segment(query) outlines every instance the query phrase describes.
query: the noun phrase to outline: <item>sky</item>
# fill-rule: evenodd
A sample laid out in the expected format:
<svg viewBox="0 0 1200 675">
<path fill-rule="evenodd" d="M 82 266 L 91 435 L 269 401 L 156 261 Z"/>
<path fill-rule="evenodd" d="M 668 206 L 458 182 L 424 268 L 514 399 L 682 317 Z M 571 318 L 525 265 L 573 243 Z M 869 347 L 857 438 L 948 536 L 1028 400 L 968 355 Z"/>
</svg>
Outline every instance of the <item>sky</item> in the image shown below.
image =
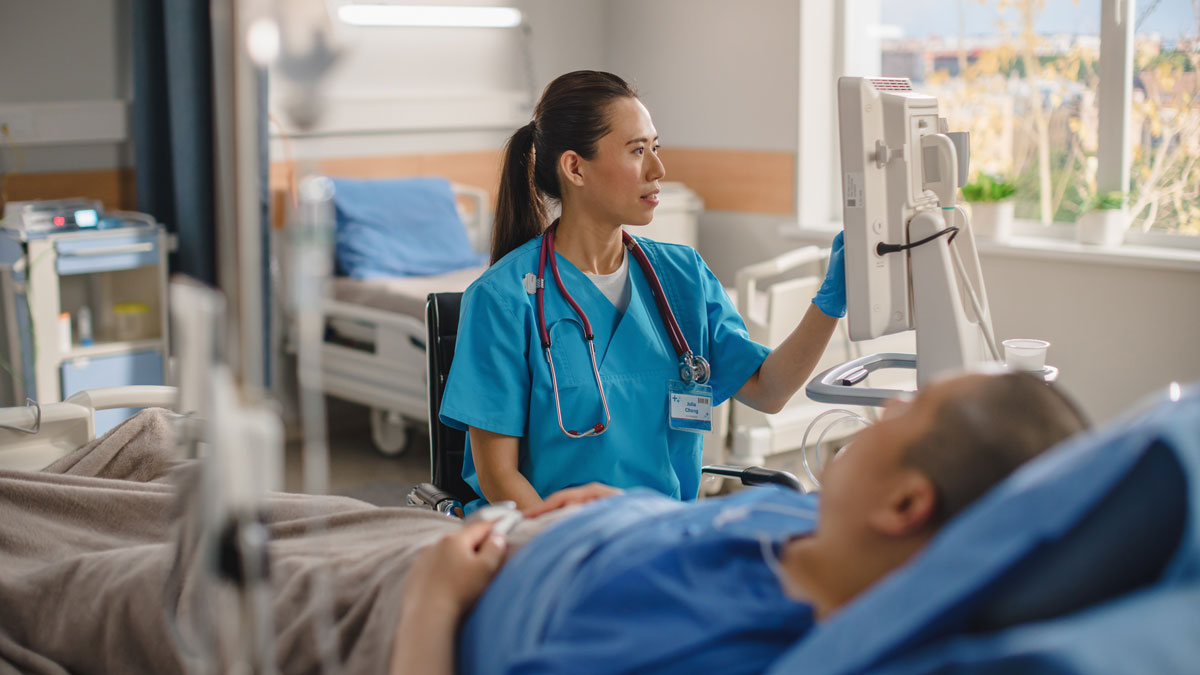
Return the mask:
<svg viewBox="0 0 1200 675">
<path fill-rule="evenodd" d="M 960 3 L 965 12 L 967 35 L 994 35 L 997 13 L 995 0 L 988 0 L 982 3 L 978 0 L 886 0 L 880 4 L 882 24 L 901 27 L 905 39 L 932 35 L 953 36 L 958 32 L 957 10 Z M 1038 32 L 1042 34 L 1065 33 L 1099 35 L 1100 0 L 1046 0 L 1046 6 L 1039 16 L 1037 23 Z M 1159 0 L 1153 11 L 1137 29 L 1138 34 L 1159 33 L 1165 38 L 1174 39 L 1197 24 L 1191 0 Z M 1152 4 L 1153 0 L 1136 0 L 1135 17 L 1140 17 L 1144 8 Z M 1005 17 L 1008 22 L 1013 24 L 1016 14 L 1010 10 Z"/>
</svg>

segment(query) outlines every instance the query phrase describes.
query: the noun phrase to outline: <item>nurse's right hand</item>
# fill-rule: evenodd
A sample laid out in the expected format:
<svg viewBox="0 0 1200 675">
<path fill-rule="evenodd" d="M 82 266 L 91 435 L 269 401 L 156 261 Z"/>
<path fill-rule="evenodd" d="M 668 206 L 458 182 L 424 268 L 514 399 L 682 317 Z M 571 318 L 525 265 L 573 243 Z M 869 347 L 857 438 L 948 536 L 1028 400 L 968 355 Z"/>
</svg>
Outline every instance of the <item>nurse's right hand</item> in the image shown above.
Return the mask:
<svg viewBox="0 0 1200 675">
<path fill-rule="evenodd" d="M 538 505 L 522 513 L 527 518 L 534 518 L 547 513 L 570 506 L 582 504 L 624 493 L 620 489 L 600 483 L 591 483 L 581 486 L 566 488 L 553 493 Z"/>
<path fill-rule="evenodd" d="M 827 316 L 838 318 L 844 317 L 846 313 L 846 296 L 843 233 L 839 232 L 833 240 L 829 262 L 825 279 L 817 294 L 812 301 Z"/>
</svg>

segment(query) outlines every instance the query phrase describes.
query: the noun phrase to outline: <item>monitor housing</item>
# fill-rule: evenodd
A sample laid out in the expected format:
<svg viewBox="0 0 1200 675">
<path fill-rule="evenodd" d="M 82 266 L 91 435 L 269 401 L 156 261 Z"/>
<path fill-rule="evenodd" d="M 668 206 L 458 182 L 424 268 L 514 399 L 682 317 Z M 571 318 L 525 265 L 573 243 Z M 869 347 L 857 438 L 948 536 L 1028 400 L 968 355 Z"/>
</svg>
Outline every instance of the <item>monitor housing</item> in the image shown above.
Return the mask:
<svg viewBox="0 0 1200 675">
<path fill-rule="evenodd" d="M 881 255 L 875 250 L 878 244 L 904 244 L 909 242 L 908 223 L 919 210 L 937 208 L 938 200 L 933 192 L 923 188 L 922 157 L 922 137 L 945 130 L 945 122 L 939 120 L 937 98 L 913 92 L 909 81 L 904 78 L 840 77 L 838 82 L 843 214 L 849 336 L 858 342 L 915 328 L 910 285 L 910 259 L 906 253 Z"/>
</svg>

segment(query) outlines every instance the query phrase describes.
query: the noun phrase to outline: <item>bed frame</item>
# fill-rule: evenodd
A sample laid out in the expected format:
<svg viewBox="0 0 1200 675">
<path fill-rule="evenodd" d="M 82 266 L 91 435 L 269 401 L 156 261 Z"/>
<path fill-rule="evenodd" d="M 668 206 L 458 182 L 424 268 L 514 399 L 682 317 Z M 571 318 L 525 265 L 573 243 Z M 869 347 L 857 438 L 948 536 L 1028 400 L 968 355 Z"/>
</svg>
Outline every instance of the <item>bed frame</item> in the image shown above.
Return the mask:
<svg viewBox="0 0 1200 675">
<path fill-rule="evenodd" d="M 412 430 L 425 429 L 428 423 L 425 340 L 426 330 L 423 316 L 414 316 L 338 300 L 329 296 L 324 305 L 326 330 L 321 352 L 321 371 L 322 389 L 328 395 L 368 407 L 372 440 L 379 451 L 387 455 L 399 455 L 407 449 Z M 482 188 L 452 183 L 457 205 L 474 250 L 485 252 L 490 248 L 492 218 L 489 193 Z M 346 340 L 338 325 L 354 324 L 354 340 Z M 286 338 L 285 349 L 290 353 L 296 353 L 294 339 Z M 274 204 L 286 204 L 286 193 L 282 196 L 276 195 Z M 286 254 L 279 256 L 280 264 L 286 268 Z M 291 328 L 290 318 L 283 323 Z"/>
<path fill-rule="evenodd" d="M 166 386 L 137 385 L 104 388 L 81 391 L 60 402 L 40 404 L 32 402 L 23 407 L 0 408 L 0 469 L 10 470 L 37 471 L 95 439 L 94 413 L 100 410 L 152 407 L 174 408 L 177 400 L 177 388 Z"/>
</svg>

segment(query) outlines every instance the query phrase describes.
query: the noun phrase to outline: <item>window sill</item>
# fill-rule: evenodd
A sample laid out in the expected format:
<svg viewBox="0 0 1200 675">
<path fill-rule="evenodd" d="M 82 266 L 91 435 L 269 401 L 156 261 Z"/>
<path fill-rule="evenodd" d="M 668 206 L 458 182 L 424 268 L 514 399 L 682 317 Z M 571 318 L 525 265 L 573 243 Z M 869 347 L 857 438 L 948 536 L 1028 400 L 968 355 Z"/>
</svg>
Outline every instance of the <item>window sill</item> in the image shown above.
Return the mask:
<svg viewBox="0 0 1200 675">
<path fill-rule="evenodd" d="M 1100 263 L 1119 266 L 1192 271 L 1200 271 L 1200 251 L 1172 249 L 1160 247 L 1129 244 L 1112 247 L 1081 244 L 1077 242 L 1030 236 L 1015 236 L 1005 241 L 977 240 L 977 247 L 981 255 L 992 255 L 1017 258 L 1058 260 L 1072 262 Z"/>
<path fill-rule="evenodd" d="M 1064 235 L 1072 230 L 1064 225 L 1061 232 L 1056 230 L 1045 235 L 1017 234 L 1003 241 L 996 241 L 980 238 L 976 240 L 977 248 L 981 255 L 1034 260 L 1057 260 L 1066 262 L 1095 263 L 1126 267 L 1137 267 L 1164 270 L 1200 271 L 1200 249 L 1128 244 L 1112 247 L 1080 244 Z M 779 234 L 782 239 L 827 246 L 831 236 L 841 228 L 838 222 L 825 226 L 798 226 L 791 224 L 780 225 Z"/>
</svg>

